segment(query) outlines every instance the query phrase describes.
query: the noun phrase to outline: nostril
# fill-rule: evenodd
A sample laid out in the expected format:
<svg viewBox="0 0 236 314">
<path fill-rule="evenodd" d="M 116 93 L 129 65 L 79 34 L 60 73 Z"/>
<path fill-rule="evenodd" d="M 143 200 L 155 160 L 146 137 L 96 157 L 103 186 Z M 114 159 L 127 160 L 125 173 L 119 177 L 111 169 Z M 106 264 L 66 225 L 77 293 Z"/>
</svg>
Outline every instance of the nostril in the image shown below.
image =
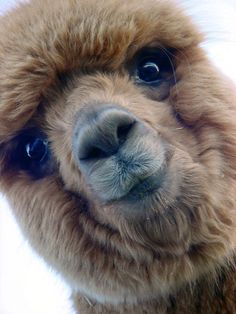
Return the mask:
<svg viewBox="0 0 236 314">
<path fill-rule="evenodd" d="M 119 125 L 117 129 L 117 136 L 119 144 L 120 145 L 122 145 L 126 140 L 128 136 L 128 135 L 132 128 L 135 123 L 136 122 L 134 122 L 127 124 Z"/>
<path fill-rule="evenodd" d="M 83 155 L 84 156 L 79 158 L 81 161 L 86 160 L 92 160 L 104 158 L 108 157 L 110 155 L 107 152 L 97 147 L 92 147 Z"/>
</svg>

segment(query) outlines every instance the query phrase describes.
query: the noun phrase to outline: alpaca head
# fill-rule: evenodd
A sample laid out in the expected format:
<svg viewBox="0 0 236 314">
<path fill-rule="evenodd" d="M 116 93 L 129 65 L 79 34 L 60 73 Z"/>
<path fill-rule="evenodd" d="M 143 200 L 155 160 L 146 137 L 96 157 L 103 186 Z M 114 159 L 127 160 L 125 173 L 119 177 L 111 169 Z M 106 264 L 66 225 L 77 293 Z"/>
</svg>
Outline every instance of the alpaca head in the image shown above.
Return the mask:
<svg viewBox="0 0 236 314">
<path fill-rule="evenodd" d="M 169 1 L 119 1 L 109 0 L 98 3 L 93 0 L 58 1 L 38 0 L 21 6 L 1 20 L 0 35 L 0 188 L 7 196 L 20 226 L 34 248 L 65 277 L 74 291 L 102 302 L 118 303 L 126 300 L 132 302 L 172 293 L 183 284 L 191 283 L 207 272 L 214 277 L 219 266 L 229 263 L 236 241 L 235 201 L 236 189 L 236 152 L 235 97 L 232 86 L 211 64 L 200 47 L 202 37 L 184 14 Z"/>
</svg>

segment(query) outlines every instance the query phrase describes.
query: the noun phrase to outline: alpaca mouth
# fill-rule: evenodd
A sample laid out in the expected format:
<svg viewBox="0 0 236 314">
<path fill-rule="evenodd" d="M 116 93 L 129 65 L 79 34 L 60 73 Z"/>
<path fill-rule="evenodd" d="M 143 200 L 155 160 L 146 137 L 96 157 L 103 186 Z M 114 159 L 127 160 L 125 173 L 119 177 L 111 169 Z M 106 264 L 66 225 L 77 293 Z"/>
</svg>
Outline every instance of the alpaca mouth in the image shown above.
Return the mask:
<svg viewBox="0 0 236 314">
<path fill-rule="evenodd" d="M 141 181 L 131 188 L 131 190 L 123 197 L 120 199 L 123 201 L 135 202 L 146 199 L 146 198 L 150 197 L 156 193 L 160 188 L 161 187 L 163 182 L 164 182 L 165 175 L 164 170 L 159 171 L 161 172 L 156 173 Z"/>
<path fill-rule="evenodd" d="M 128 156 L 114 155 L 106 160 L 91 172 L 88 181 L 90 180 L 90 185 L 95 193 L 103 203 L 124 202 L 136 203 L 152 197 L 160 188 L 165 180 L 167 169 L 166 159 L 164 153 L 155 158 L 150 154 L 144 153 L 141 155 Z"/>
</svg>

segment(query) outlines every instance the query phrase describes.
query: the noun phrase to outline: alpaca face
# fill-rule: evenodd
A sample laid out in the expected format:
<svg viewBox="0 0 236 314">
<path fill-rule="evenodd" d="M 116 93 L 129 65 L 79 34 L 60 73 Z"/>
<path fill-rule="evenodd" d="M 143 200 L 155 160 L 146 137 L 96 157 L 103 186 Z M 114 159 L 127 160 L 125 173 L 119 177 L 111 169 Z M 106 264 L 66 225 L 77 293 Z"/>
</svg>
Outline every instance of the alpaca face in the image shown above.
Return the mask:
<svg viewBox="0 0 236 314">
<path fill-rule="evenodd" d="M 22 6 L 1 20 L 6 30 L 0 34 L 0 187 L 7 196 L 22 230 L 36 250 L 65 277 L 74 290 L 97 300 L 116 303 L 126 300 L 132 302 L 172 293 L 182 284 L 191 283 L 207 272 L 214 276 L 216 269 L 230 260 L 235 244 L 235 183 L 236 155 L 235 97 L 228 81 L 212 67 L 199 46 L 201 36 L 179 9 L 169 2 L 148 1 L 107 1 L 98 4 L 94 1 L 49 1 L 43 0 Z"/>
</svg>

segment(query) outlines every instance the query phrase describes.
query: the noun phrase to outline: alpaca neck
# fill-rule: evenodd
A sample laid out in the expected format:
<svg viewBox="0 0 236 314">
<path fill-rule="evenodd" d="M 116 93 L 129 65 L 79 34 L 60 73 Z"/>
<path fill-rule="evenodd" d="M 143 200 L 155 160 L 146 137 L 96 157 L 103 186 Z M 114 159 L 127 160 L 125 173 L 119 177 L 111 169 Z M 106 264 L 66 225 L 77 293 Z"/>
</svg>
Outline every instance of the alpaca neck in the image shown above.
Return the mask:
<svg viewBox="0 0 236 314">
<path fill-rule="evenodd" d="M 111 305 L 94 302 L 85 297 L 76 294 L 72 296 L 77 313 L 90 314 L 155 314 L 208 314 L 225 313 L 236 314 L 236 271 L 232 269 L 226 273 L 228 274 L 222 274 L 221 279 L 220 277 L 216 284 L 210 284 L 204 279 L 197 284 L 191 287 L 186 287 L 182 289 L 175 295 L 169 297 L 165 300 L 152 300 L 131 305 L 129 304 Z"/>
</svg>

